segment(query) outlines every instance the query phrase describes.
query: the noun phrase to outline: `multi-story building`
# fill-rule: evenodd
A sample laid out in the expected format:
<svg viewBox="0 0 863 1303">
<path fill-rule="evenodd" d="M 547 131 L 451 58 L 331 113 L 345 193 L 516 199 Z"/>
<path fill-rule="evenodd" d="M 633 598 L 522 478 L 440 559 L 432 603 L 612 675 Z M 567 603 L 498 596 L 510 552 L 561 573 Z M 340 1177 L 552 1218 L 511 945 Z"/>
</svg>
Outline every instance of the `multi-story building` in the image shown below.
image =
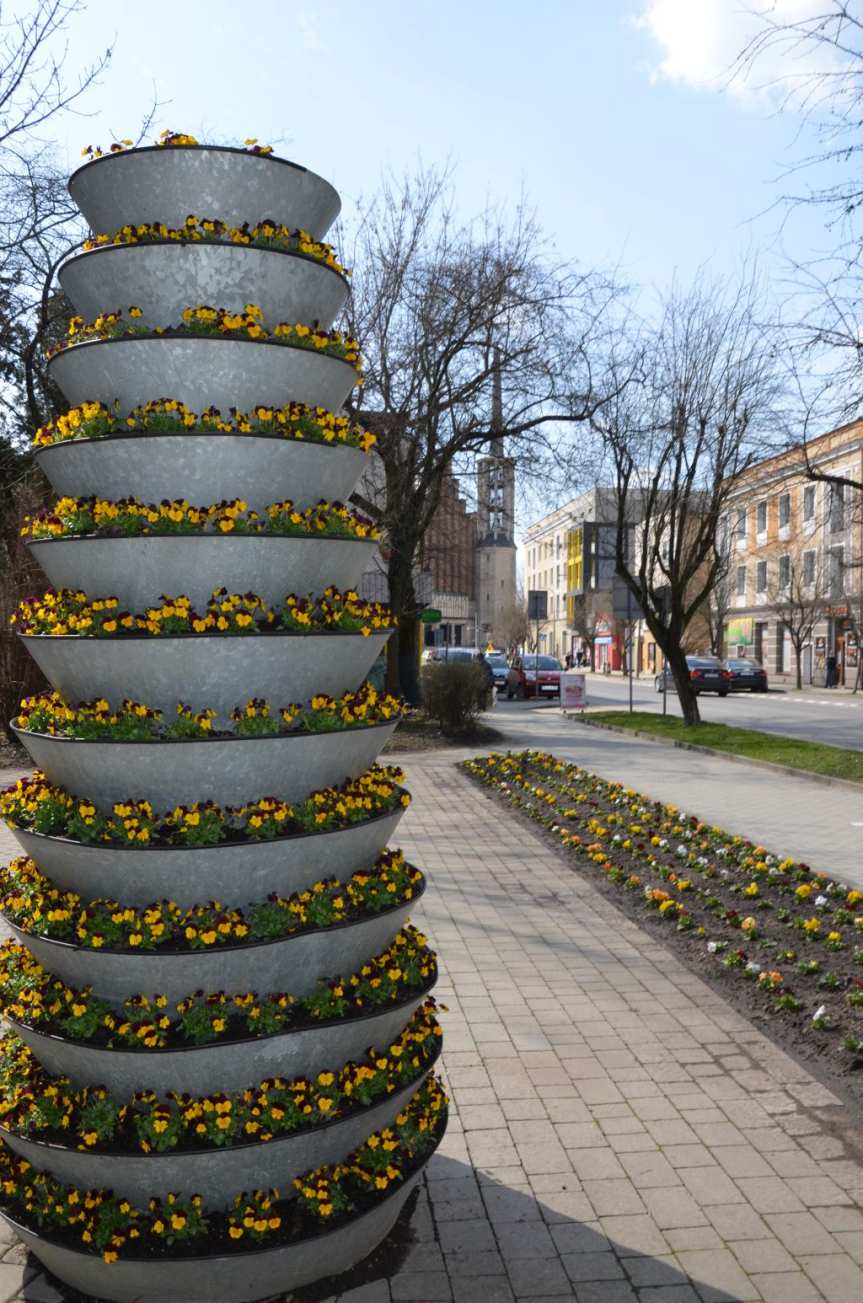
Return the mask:
<svg viewBox="0 0 863 1303">
<path fill-rule="evenodd" d="M 802 648 L 803 682 L 823 686 L 830 668 L 835 682 L 853 684 L 858 672 L 861 625 L 863 621 L 863 518 L 860 493 L 838 483 L 814 480 L 807 472 L 806 460 L 814 471 L 863 484 L 863 422 L 858 421 L 823 435 L 798 448 L 767 458 L 737 477 L 730 491 L 725 529 L 729 558 L 727 578 L 717 596 L 724 609 L 725 653 L 751 657 L 762 663 L 774 679 L 794 682 L 795 656 L 787 623 L 794 621 L 794 607 L 808 608 L 813 627 Z"/>
<path fill-rule="evenodd" d="M 424 625 L 426 645 L 478 646 L 507 644 L 502 625 L 504 614 L 516 604 L 516 552 L 514 528 L 515 466 L 511 458 L 495 455 L 478 459 L 476 473 L 476 507 L 472 507 L 461 491 L 458 479 L 452 475 L 445 477 L 439 504 L 423 541 L 415 575 L 415 590 L 420 604 L 441 611 L 441 623 Z M 385 478 L 380 458 L 373 452 L 353 499 L 364 510 L 375 516 L 384 500 Z M 361 590 L 365 598 L 388 601 L 386 562 L 379 555 L 362 579 Z"/>
<path fill-rule="evenodd" d="M 535 522 L 525 531 L 524 546 L 526 590 L 547 593 L 547 618 L 538 622 L 529 639 L 542 652 L 560 657 L 575 653 L 593 642 L 598 667 L 620 668 L 622 653 L 622 629 L 614 614 L 613 595 L 615 562 L 616 504 L 614 490 L 599 487 L 588 491 Z"/>
</svg>

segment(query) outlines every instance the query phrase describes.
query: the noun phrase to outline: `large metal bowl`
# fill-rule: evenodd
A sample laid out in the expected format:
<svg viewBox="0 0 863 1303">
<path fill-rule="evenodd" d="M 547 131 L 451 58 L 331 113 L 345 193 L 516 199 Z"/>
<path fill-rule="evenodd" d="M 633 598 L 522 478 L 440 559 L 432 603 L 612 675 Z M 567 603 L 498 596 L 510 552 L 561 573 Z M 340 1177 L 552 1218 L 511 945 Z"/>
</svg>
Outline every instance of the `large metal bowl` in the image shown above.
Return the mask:
<svg viewBox="0 0 863 1303">
<path fill-rule="evenodd" d="M 396 721 L 324 733 L 297 733 L 261 738 L 237 737 L 143 742 L 84 740 L 36 733 L 15 728 L 16 735 L 51 783 L 87 794 L 101 810 L 110 811 L 114 803 L 131 798 L 148 800 L 157 811 L 200 800 L 211 800 L 221 805 L 236 805 L 255 800 L 264 793 L 290 803 L 304 799 L 310 791 L 351 780 L 367 769 L 395 730 Z"/>
<path fill-rule="evenodd" d="M 400 808 L 355 826 L 330 832 L 300 834 L 271 841 L 235 843 L 201 847 L 121 847 L 83 844 L 66 838 L 50 837 L 16 828 L 9 828 L 21 848 L 61 890 L 74 892 L 88 900 L 103 898 L 118 899 L 131 906 L 143 907 L 159 900 L 172 899 L 182 908 L 213 899 L 228 907 L 244 907 L 251 901 L 266 899 L 271 893 L 287 896 L 312 886 L 318 880 L 333 876 L 343 881 L 358 870 L 370 868 L 393 836 L 404 809 Z"/>
<path fill-rule="evenodd" d="M 338 972 L 357 971 L 369 956 L 384 951 L 405 923 L 425 884 L 421 884 L 413 899 L 383 913 L 365 916 L 350 922 L 265 942 L 173 953 L 164 949 L 147 952 L 96 950 L 31 934 L 6 919 L 16 936 L 46 970 L 77 990 L 89 986 L 95 994 L 117 1005 L 139 992 L 158 992 L 176 1003 L 192 990 L 219 991 L 289 991 L 299 998 L 311 994 L 320 980 Z"/>
<path fill-rule="evenodd" d="M 340 198 L 330 183 L 304 167 L 281 158 L 256 156 L 242 149 L 213 146 L 172 148 L 146 147 L 97 159 L 82 165 L 69 179 L 69 192 L 94 231 L 110 233 L 129 223 L 157 220 L 178 228 L 190 214 L 238 226 L 247 221 L 253 224 L 269 217 L 292 228 L 302 228 L 321 240 L 340 211 Z"/>
<path fill-rule="evenodd" d="M 363 1058 L 371 1046 L 391 1043 L 398 1038 L 432 986 L 402 1002 L 357 1018 L 342 1019 L 266 1037 L 164 1050 L 109 1050 L 47 1034 L 9 1020 L 10 1024 L 49 1074 L 67 1076 L 75 1086 L 100 1085 L 121 1099 L 141 1090 L 188 1092 L 197 1095 L 213 1092 L 231 1093 L 255 1085 L 271 1075 L 287 1078 L 315 1075 L 337 1063 Z"/>
<path fill-rule="evenodd" d="M 285 1247 L 228 1256 L 154 1260 L 124 1259 L 107 1265 L 99 1254 L 88 1254 L 48 1240 L 6 1218 L 9 1225 L 48 1270 L 80 1292 L 85 1297 L 112 1300 L 116 1303 L 214 1303 L 249 1303 L 278 1296 L 320 1279 L 323 1271 L 328 1276 L 345 1272 L 365 1257 L 390 1233 L 400 1212 L 420 1178 L 422 1168 L 382 1202 L 335 1229 Z"/>
<path fill-rule="evenodd" d="M 168 242 L 135 245 L 108 245 L 77 255 L 66 262 L 58 273 L 62 289 L 77 310 L 87 321 L 95 319 L 100 312 L 138 306 L 143 312 L 137 323 L 155 329 L 177 324 L 185 308 L 204 304 L 240 313 L 248 303 L 262 308 L 263 322 L 269 330 L 278 323 L 317 323 L 328 331 L 344 304 L 349 288 L 345 276 L 309 255 L 239 245 L 207 243 Z"/>
<path fill-rule="evenodd" d="M 247 434 L 200 433 L 164 434 L 131 432 L 99 438 L 77 440 L 51 445 L 36 452 L 39 463 L 58 495 L 117 499 L 132 495 L 149 502 L 180 498 L 199 506 L 241 497 L 259 513 L 271 503 L 289 498 L 300 507 L 312 506 L 322 499 L 347 501 L 368 461 L 361 449 Z"/>
<path fill-rule="evenodd" d="M 283 634 L 255 635 L 190 635 L 171 637 L 124 637 L 102 638 L 23 636 L 22 641 L 53 687 L 71 704 L 105 698 L 115 710 L 130 696 L 172 719 L 179 701 L 199 709 L 212 708 L 225 718 L 234 707 L 254 697 L 268 701 L 273 708 L 296 702 L 305 702 L 318 692 L 336 696 L 358 688 L 387 641 L 389 634 Z"/>
<path fill-rule="evenodd" d="M 378 544 L 372 541 L 317 537 L 180 535 L 112 538 L 65 538 L 34 541 L 28 545 L 53 586 L 118 597 L 121 606 L 137 613 L 158 602 L 162 594 L 188 596 L 196 610 L 204 609 L 214 590 L 224 586 L 230 593 L 256 592 L 268 605 L 279 606 L 287 593 L 321 593 L 332 583 L 342 590 L 356 587 L 365 571 L 371 569 Z"/>
<path fill-rule="evenodd" d="M 105 1188 L 145 1209 L 149 1199 L 174 1193 L 186 1198 L 205 1191 L 208 1209 L 228 1208 L 239 1191 L 275 1188 L 290 1192 L 294 1178 L 325 1164 L 341 1162 L 373 1132 L 392 1125 L 401 1109 L 421 1086 L 424 1075 L 392 1095 L 346 1117 L 266 1142 L 233 1145 L 201 1151 L 124 1154 L 86 1152 L 19 1136 L 0 1127 L 0 1137 L 10 1149 L 29 1161 L 38 1171 L 48 1169 L 56 1179 L 84 1190 Z"/>
<path fill-rule="evenodd" d="M 357 382 L 356 367 L 337 357 L 308 349 L 276 343 L 218 336 L 135 337 L 131 336 L 79 344 L 56 353 L 48 363 L 48 372 L 72 406 L 95 400 L 127 412 L 163 394 L 179 400 L 196 413 L 214 405 L 224 412 L 233 407 L 246 412 L 256 405 L 281 406 L 293 401 L 338 411 Z"/>
</svg>

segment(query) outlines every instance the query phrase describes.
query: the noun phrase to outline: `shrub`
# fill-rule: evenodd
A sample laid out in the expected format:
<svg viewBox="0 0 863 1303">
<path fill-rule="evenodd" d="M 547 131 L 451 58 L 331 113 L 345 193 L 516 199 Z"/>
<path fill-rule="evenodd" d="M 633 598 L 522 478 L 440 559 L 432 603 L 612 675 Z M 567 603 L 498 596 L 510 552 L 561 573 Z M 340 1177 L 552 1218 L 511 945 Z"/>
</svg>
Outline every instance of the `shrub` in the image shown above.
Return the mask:
<svg viewBox="0 0 863 1303">
<path fill-rule="evenodd" d="M 479 709 L 480 696 L 483 690 L 485 678 L 482 668 L 476 663 L 464 660 L 431 662 L 424 667 L 422 675 L 422 690 L 423 704 L 427 714 L 438 721 L 442 732 L 446 734 L 457 734 L 466 732 L 475 724 Z"/>
</svg>

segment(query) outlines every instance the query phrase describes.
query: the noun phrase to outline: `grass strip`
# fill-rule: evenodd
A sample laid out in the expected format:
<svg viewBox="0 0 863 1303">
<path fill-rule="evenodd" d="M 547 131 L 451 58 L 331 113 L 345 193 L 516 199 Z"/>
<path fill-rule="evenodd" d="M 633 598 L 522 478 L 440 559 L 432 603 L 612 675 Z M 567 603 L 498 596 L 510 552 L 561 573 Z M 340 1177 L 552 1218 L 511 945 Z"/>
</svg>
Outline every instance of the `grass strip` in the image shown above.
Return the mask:
<svg viewBox="0 0 863 1303">
<path fill-rule="evenodd" d="M 705 747 L 752 760 L 765 761 L 791 769 L 819 774 L 863 784 L 863 752 L 767 732 L 715 723 L 702 722 L 696 725 L 687 725 L 679 718 L 640 711 L 591 711 L 586 722 L 649 734 L 661 740 Z"/>
</svg>

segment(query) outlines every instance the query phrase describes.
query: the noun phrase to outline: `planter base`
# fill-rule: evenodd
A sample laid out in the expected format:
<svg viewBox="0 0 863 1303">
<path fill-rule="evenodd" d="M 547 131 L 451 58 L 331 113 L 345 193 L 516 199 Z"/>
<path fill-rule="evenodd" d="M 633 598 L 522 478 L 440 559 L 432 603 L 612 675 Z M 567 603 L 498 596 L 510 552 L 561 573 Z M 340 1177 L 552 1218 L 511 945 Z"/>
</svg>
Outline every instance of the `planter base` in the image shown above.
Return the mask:
<svg viewBox="0 0 863 1303">
<path fill-rule="evenodd" d="M 6 1219 L 27 1247 L 50 1272 L 81 1293 L 113 1303 L 229 1303 L 258 1303 L 320 1279 L 322 1274 L 335 1275 L 348 1270 L 372 1252 L 389 1233 L 421 1174 L 421 1169 L 386 1200 L 354 1220 L 330 1232 L 286 1247 L 221 1257 L 154 1261 L 124 1260 L 108 1265 L 97 1255 L 85 1254 L 53 1243 Z"/>
</svg>

